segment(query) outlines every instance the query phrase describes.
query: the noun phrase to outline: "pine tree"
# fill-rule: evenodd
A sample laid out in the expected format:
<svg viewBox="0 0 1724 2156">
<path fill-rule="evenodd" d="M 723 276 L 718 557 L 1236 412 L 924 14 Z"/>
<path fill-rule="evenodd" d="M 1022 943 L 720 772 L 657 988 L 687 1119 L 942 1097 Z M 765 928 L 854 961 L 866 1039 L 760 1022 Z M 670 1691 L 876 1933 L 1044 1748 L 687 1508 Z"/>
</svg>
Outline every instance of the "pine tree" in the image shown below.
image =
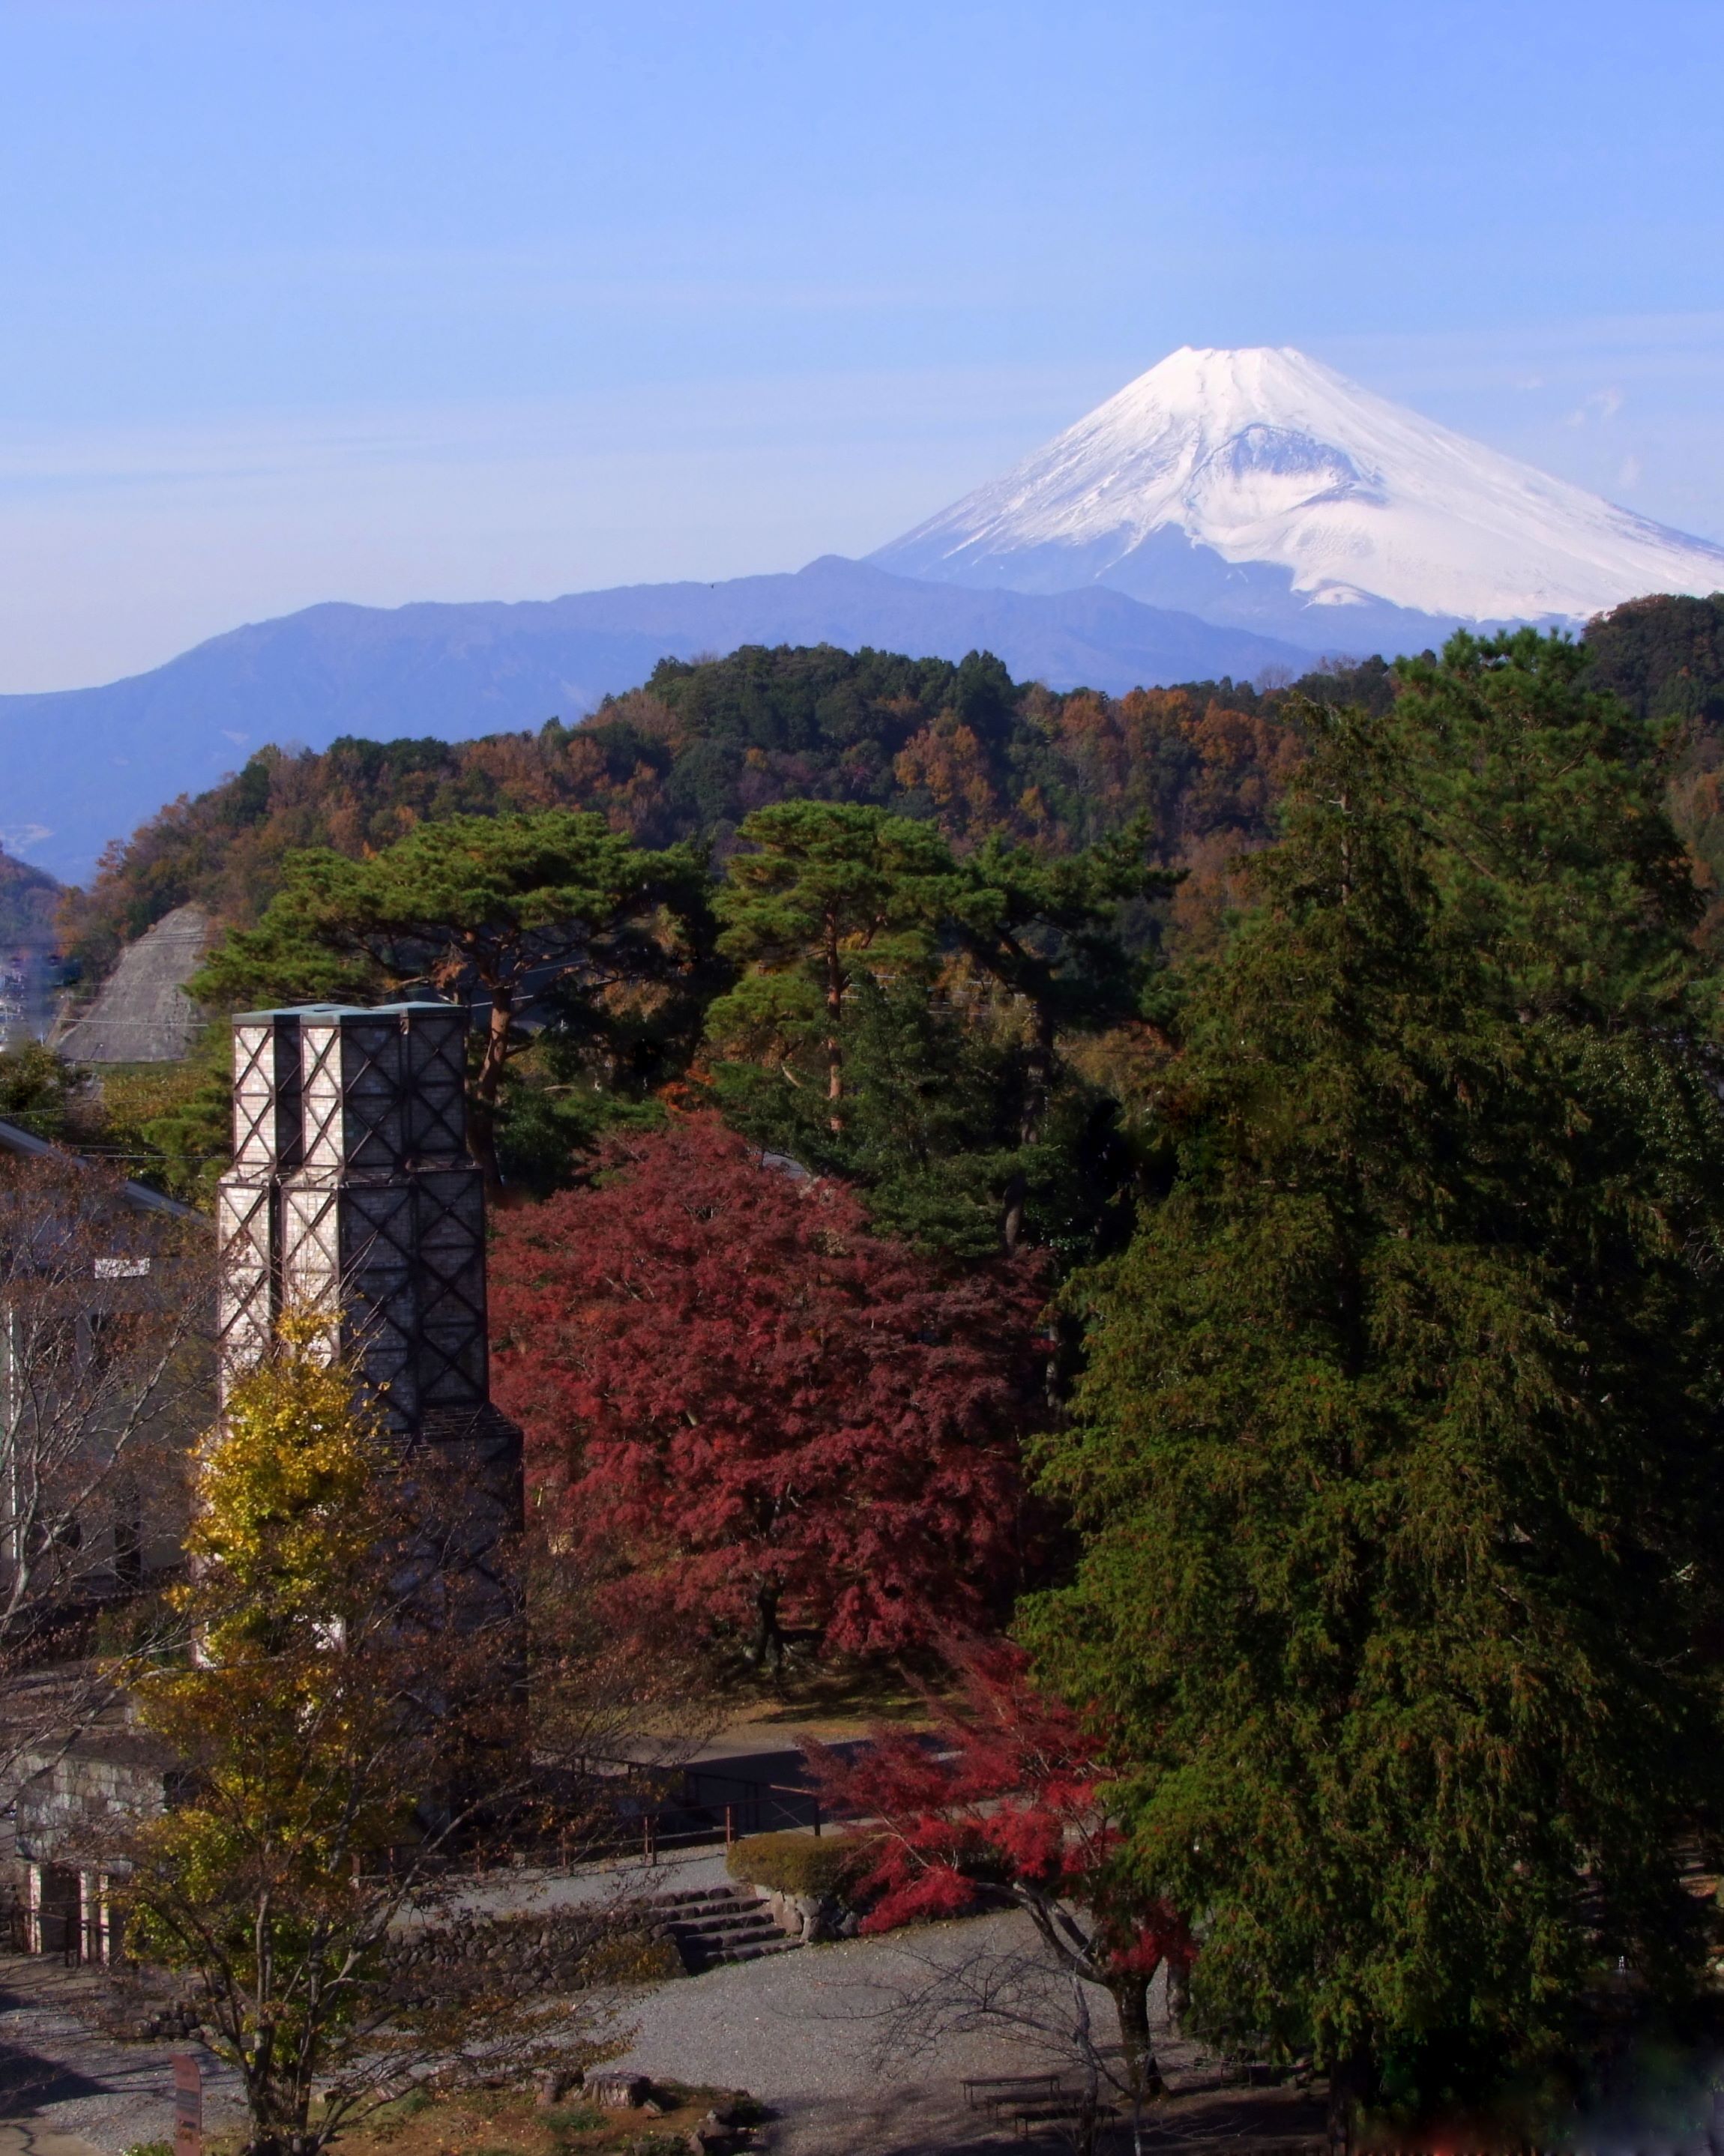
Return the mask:
<svg viewBox="0 0 1724 2156">
<path fill-rule="evenodd" d="M 531 1042 L 522 1021 L 534 1005 L 588 1034 L 607 1030 L 607 998 L 634 983 L 678 983 L 707 956 L 705 860 L 690 847 L 645 853 L 597 814 L 553 808 L 515 815 L 453 817 L 416 826 L 381 854 L 356 861 L 322 848 L 289 855 L 282 886 L 255 928 L 232 930 L 188 985 L 201 1003 L 228 1008 L 251 1000 L 370 999 L 421 984 L 480 1007 L 486 1017 L 470 1091 L 469 1145 L 491 1185 L 501 1182 L 495 1133 L 506 1065 Z"/>
<path fill-rule="evenodd" d="M 992 839 L 960 862 L 930 829 L 872 808 L 796 801 L 750 816 L 740 834 L 756 850 L 733 855 L 718 909 L 727 926 L 719 947 L 746 968 L 742 981 L 708 1013 L 709 1039 L 733 1055 L 714 1074 L 728 1116 L 753 1137 L 862 1184 L 880 1224 L 925 1250 L 976 1257 L 1029 1240 L 1088 1252 L 1123 1173 L 1109 1102 L 1075 1075 L 1059 1050 L 1063 1035 L 1099 1032 L 1135 1015 L 1145 966 L 1129 953 L 1117 928 L 1122 901 L 1165 894 L 1176 879 L 1145 866 L 1140 828 L 1059 858 Z"/>
<path fill-rule="evenodd" d="M 1071 1261 L 1088 1260 L 1111 1221 L 1131 1160 L 1119 1136 L 1115 1101 L 1056 1057 L 1047 1070 L 1016 1001 L 967 974 L 944 987 L 907 976 L 881 983 L 860 969 L 847 996 L 840 1035 L 845 1077 L 843 1127 L 831 1130 L 825 1099 L 810 1086 L 788 1083 L 781 1071 L 738 1060 L 718 1065 L 713 1075 L 727 1122 L 766 1148 L 786 1152 L 816 1172 L 840 1175 L 862 1189 L 877 1232 L 902 1240 L 923 1254 L 980 1260 L 1025 1244 L 1052 1249 Z"/>
<path fill-rule="evenodd" d="M 937 830 L 861 804 L 791 801 L 756 811 L 744 820 L 738 835 L 748 850 L 733 855 L 718 902 L 721 951 L 745 968 L 743 979 L 709 1013 L 709 1030 L 717 1041 L 745 1041 L 784 1061 L 794 1049 L 819 1045 L 830 1128 L 838 1133 L 844 1127 L 843 1008 L 857 971 L 864 961 L 875 968 L 925 970 L 934 957 L 937 930 L 955 894 L 958 878 L 949 851 Z"/>
</svg>

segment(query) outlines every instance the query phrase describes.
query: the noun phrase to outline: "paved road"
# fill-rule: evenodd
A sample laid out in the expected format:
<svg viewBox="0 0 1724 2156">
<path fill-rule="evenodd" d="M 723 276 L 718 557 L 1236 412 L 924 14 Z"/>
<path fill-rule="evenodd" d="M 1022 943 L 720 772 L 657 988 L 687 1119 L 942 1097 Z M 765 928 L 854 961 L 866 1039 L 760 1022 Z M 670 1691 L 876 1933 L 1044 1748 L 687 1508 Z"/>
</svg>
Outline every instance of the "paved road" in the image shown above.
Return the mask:
<svg viewBox="0 0 1724 2156">
<path fill-rule="evenodd" d="M 919 1930 L 910 1948 L 898 1938 L 851 1941 L 721 1968 L 661 1988 L 630 2010 L 639 2028 L 627 2061 L 647 2074 L 747 2088 L 779 2113 L 776 2146 L 790 2156 L 837 2156 L 841 2151 L 975 2148 L 999 2139 L 986 2116 L 966 2111 L 959 2084 L 963 2075 L 1042 2071 L 1044 2061 L 1027 2058 L 1025 2041 L 998 2035 L 958 2035 L 913 2057 L 898 2045 L 880 2057 L 896 1999 L 925 1985 L 930 1964 L 1022 1943 L 1019 1918 L 992 1917 Z"/>
<path fill-rule="evenodd" d="M 1025 2148 L 991 2113 L 968 2107 L 960 2083 L 966 2076 L 1055 2073 L 1075 2082 L 1078 2054 L 1071 2040 L 1073 1991 L 1066 1979 L 1025 1977 L 1040 1955 L 1029 1920 L 1015 1913 L 923 1928 L 884 1938 L 840 1943 L 713 1970 L 661 1987 L 628 2010 L 637 2030 L 626 2061 L 648 2075 L 749 2089 L 779 2116 L 774 2145 L 785 2156 L 918 2156 Z M 1152 2114 L 1157 2138 L 1186 2133 L 1223 2138 L 1321 2133 L 1321 2102 L 1294 2088 L 1226 2089 L 1197 2047 L 1169 2036 L 1161 2027 L 1157 2056 L 1178 2095 Z M 1160 2025 L 1165 2007 L 1158 1985 L 1151 2016 Z"/>
</svg>

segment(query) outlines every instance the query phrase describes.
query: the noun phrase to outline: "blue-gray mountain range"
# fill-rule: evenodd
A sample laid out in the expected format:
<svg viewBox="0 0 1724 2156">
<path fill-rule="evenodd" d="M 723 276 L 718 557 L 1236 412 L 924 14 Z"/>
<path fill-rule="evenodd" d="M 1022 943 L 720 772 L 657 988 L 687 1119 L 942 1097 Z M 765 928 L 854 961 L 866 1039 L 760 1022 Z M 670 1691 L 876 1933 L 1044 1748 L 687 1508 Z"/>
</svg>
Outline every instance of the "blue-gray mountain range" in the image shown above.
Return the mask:
<svg viewBox="0 0 1724 2156">
<path fill-rule="evenodd" d="M 1114 690 L 1174 680 L 1257 677 L 1267 668 L 1308 669 L 1312 654 L 1291 641 L 1149 605 L 1104 588 L 1041 596 L 921 582 L 831 556 L 795 574 L 615 588 L 543 602 L 413 604 L 389 610 L 333 603 L 224 634 L 147 673 L 99 687 L 0 697 L 0 845 L 65 880 L 85 880 L 101 849 L 180 793 L 208 788 L 267 742 L 322 747 L 341 735 L 461 738 L 582 716 L 605 696 L 641 683 L 660 659 L 728 652 L 744 644 L 833 644 L 960 659 L 973 648 L 994 650 L 1017 678 Z"/>
<path fill-rule="evenodd" d="M 341 734 L 461 737 L 580 717 L 610 693 L 642 682 L 659 660 L 726 653 L 744 644 L 831 644 L 954 659 L 991 649 L 1018 678 L 1106 690 L 1309 668 L 1315 653 L 1394 655 L 1439 643 L 1453 627 L 1530 620 L 1577 626 L 1593 613 L 1654 591 L 1707 593 L 1724 586 L 1724 547 L 1665 528 L 1452 433 L 1289 350 L 1192 351 L 1174 353 L 1023 462 L 859 562 L 827 556 L 797 574 L 627 588 L 538 603 L 412 605 L 393 610 L 328 604 L 219 636 L 150 673 L 98 688 L 0 698 L 0 844 L 65 879 L 83 879 L 100 849 L 181 792 L 208 787 L 265 742 L 322 747 Z"/>
</svg>

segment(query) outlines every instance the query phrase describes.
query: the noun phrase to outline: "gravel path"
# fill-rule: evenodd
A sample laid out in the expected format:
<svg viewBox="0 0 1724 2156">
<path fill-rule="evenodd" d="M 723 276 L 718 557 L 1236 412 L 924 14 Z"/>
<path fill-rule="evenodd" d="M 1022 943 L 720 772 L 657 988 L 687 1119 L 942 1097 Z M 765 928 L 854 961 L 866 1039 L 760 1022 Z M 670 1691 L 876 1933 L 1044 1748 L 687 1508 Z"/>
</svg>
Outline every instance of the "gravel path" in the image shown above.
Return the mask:
<svg viewBox="0 0 1724 2156">
<path fill-rule="evenodd" d="M 960 2083 L 965 2075 L 1033 2074 L 1071 2068 L 1071 2053 L 1056 2035 L 1005 2030 L 936 2035 L 934 2009 L 903 2010 L 906 1999 L 928 1991 L 938 1972 L 1009 1959 L 1034 1945 L 1028 1920 L 1014 1913 L 924 1928 L 908 1934 L 838 1943 L 719 1969 L 661 1987 L 628 2010 L 638 2030 L 625 2062 L 645 2073 L 747 2089 L 778 2114 L 775 2145 L 787 2156 L 834 2156 L 866 2149 L 872 2156 L 1019 2146 L 991 2116 L 967 2107 Z M 1057 2015 L 1063 1997 L 1047 2002 Z"/>
<path fill-rule="evenodd" d="M 925 1981 L 929 1958 L 955 1959 L 995 1942 L 1009 1944 L 1021 1921 L 1008 1916 L 919 1931 L 913 1951 L 895 1939 L 862 1940 L 800 1950 L 671 1981 L 627 2002 L 619 2027 L 636 2032 L 627 2063 L 666 2077 L 750 2089 L 780 2116 L 775 2143 L 789 2156 L 861 2150 L 965 2149 L 999 2143 L 986 2116 L 965 2111 L 958 2082 L 963 2073 L 1041 2071 L 1046 2061 L 1026 2057 L 1023 2045 L 996 2037 L 965 2037 L 915 2060 L 877 2064 L 882 2008 L 898 1989 Z M 172 2137 L 171 2055 L 178 2048 L 194 2050 L 206 2066 L 206 2118 L 212 2128 L 239 2122 L 233 2076 L 197 2046 L 117 2045 L 95 2033 L 69 2010 L 95 1988 L 93 1978 L 35 1958 L 10 1958 L 0 1968 L 0 2156 L 114 2156 L 136 2143 Z"/>
<path fill-rule="evenodd" d="M 929 2156 L 1024 2148 L 991 2113 L 968 2109 L 960 2085 L 965 2075 L 1063 2073 L 1072 2080 L 1074 2055 L 1053 2025 L 1070 2007 L 1070 1993 L 1058 1982 L 1030 1996 L 1024 2025 L 975 2027 L 965 2003 L 992 1983 L 996 2001 L 1025 2008 L 1026 1994 L 997 1989 L 997 1972 L 1022 1966 L 1035 1935 L 1025 1917 L 1006 1914 L 785 1953 L 671 1981 L 620 2003 L 619 2032 L 630 2035 L 627 2064 L 663 2078 L 749 2090 L 777 2116 L 772 2139 L 779 2156 Z M 0 1957 L 0 2156 L 116 2156 L 137 2143 L 172 2138 L 171 2054 L 189 2048 L 205 2066 L 206 2121 L 213 2131 L 241 2123 L 234 2076 L 196 2045 L 116 2045 L 78 2019 L 72 2008 L 93 1993 L 100 1979 L 39 1958 Z M 1321 2112 L 1294 2090 L 1203 2091 L 1202 2061 L 1187 2045 L 1159 2043 L 1162 2066 L 1195 2084 L 1187 2096 L 1155 2112 L 1156 2139 L 1184 2131 L 1223 2137 L 1308 2131 Z M 675 1883 L 697 1883 L 692 1866 Z"/>
<path fill-rule="evenodd" d="M 177 2051 L 191 2051 L 203 2067 L 206 2124 L 213 2131 L 239 2124 L 244 2118 L 234 2073 L 195 2043 L 116 2044 L 93 2030 L 70 2009 L 93 1994 L 98 1980 L 85 1972 L 65 1969 L 44 1958 L 7 1956 L 0 1964 L 0 2156 L 78 2156 L 78 2151 L 120 2152 L 138 2143 L 173 2138 L 172 2056 Z"/>
</svg>

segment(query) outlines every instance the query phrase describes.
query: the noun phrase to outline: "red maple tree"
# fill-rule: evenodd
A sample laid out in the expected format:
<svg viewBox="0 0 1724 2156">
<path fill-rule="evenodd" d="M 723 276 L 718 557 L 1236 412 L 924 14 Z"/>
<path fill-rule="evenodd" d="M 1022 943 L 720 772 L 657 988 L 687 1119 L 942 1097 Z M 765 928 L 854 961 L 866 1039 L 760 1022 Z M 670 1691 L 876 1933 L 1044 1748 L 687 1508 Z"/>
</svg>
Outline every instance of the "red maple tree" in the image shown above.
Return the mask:
<svg viewBox="0 0 1724 2156">
<path fill-rule="evenodd" d="M 1108 1797 L 1112 1773 L 1104 1733 L 1032 1682 L 1026 1655 L 1000 1641 L 955 1650 L 960 1684 L 955 1699 L 928 1698 L 936 1726 L 930 1737 L 883 1727 L 851 1758 L 810 1745 L 822 1796 L 836 1812 L 862 1821 L 872 1858 L 855 1891 L 869 1909 L 861 1928 L 876 1933 L 920 1919 L 960 1915 L 1002 1897 L 1027 1912 L 1053 1964 L 1109 1994 L 1117 2015 L 1125 2073 L 1121 2086 L 1137 2104 L 1161 2087 L 1150 2034 L 1149 1988 L 1163 1962 L 1181 1984 L 1197 1949 L 1179 1912 L 1134 1888 Z"/>
<path fill-rule="evenodd" d="M 1042 1294 L 1032 1262 L 1006 1260 L 956 1278 L 870 1231 L 860 1203 L 842 1186 L 788 1173 L 706 1116 L 609 1142 L 593 1183 L 500 1219 L 491 1264 L 497 1398 L 527 1430 L 531 1484 L 567 1534 L 623 1552 L 636 1589 L 745 1635 L 761 1661 L 781 1664 L 787 1630 L 806 1628 L 841 1650 L 893 1651 L 991 1621 L 1016 1584 L 1023 1506 L 1019 1448 L 1047 1349 L 1036 1333 Z"/>
</svg>

